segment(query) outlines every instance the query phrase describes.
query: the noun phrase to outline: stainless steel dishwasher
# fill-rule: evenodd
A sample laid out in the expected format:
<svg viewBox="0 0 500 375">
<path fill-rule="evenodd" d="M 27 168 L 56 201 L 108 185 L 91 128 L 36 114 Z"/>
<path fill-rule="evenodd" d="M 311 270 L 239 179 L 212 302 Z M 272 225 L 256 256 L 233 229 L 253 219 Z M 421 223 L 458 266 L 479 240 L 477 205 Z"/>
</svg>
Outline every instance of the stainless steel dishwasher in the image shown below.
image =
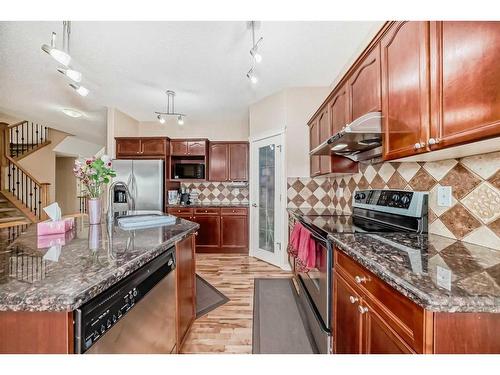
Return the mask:
<svg viewBox="0 0 500 375">
<path fill-rule="evenodd" d="M 141 354 L 156 353 L 171 353 L 175 350 L 176 336 L 175 269 L 175 250 L 172 246 L 167 252 L 162 254 L 79 308 L 75 312 L 75 353 L 113 354 L 134 353 Z"/>
</svg>

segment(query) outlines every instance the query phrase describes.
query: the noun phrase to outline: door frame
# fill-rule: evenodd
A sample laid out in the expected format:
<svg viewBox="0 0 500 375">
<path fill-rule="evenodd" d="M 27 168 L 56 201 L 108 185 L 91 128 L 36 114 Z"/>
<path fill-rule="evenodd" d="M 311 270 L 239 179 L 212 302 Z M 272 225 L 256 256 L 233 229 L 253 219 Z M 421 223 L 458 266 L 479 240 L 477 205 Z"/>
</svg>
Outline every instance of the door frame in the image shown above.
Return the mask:
<svg viewBox="0 0 500 375">
<path fill-rule="evenodd" d="M 249 210 L 249 255 L 286 270 L 291 270 L 287 257 L 286 248 L 287 242 L 285 237 L 287 225 L 286 216 L 286 170 L 285 155 L 286 151 L 285 147 L 285 128 L 279 130 L 266 132 L 259 135 L 249 138 L 250 149 L 249 186 L 250 199 Z M 279 147 L 281 152 L 276 154 L 279 158 L 278 164 L 281 167 L 276 169 L 278 173 L 275 193 L 279 195 L 279 207 L 276 207 L 275 239 L 275 255 L 271 257 L 262 257 L 258 254 L 263 254 L 257 249 L 258 243 L 258 236 L 255 232 L 259 228 L 252 223 L 258 223 L 258 211 L 252 204 L 257 204 L 258 194 L 258 180 L 255 182 L 255 173 L 254 169 L 258 165 L 255 144 L 260 141 L 277 137 L 276 143 Z"/>
</svg>

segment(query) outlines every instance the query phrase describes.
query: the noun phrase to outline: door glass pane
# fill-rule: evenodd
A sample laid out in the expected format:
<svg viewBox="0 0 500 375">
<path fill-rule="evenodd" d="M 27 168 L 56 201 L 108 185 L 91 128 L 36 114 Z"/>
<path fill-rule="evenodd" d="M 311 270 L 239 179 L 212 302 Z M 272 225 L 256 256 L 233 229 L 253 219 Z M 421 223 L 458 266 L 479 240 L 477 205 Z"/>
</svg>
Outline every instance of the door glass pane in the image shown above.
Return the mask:
<svg viewBox="0 0 500 375">
<path fill-rule="evenodd" d="M 270 252 L 274 252 L 274 231 L 275 225 L 274 221 L 275 189 L 275 145 L 274 144 L 259 148 L 258 158 L 259 178 L 259 201 L 258 205 L 259 209 L 259 248 Z"/>
</svg>

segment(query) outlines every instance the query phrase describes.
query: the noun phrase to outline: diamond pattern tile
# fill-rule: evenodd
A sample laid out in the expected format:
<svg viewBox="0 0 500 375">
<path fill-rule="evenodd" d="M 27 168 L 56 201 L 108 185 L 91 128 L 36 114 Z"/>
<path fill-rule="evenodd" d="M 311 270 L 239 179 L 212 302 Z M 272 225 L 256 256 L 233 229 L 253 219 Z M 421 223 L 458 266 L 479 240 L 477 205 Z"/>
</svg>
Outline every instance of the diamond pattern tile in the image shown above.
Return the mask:
<svg viewBox="0 0 500 375">
<path fill-rule="evenodd" d="M 486 154 L 471 156 L 460 159 L 460 163 L 482 178 L 487 179 L 496 173 L 500 168 L 500 151 Z"/>
<path fill-rule="evenodd" d="M 408 163 L 401 163 L 397 169 L 398 173 L 407 181 L 410 181 L 415 175 L 421 167 L 418 163 L 410 162 Z"/>
<path fill-rule="evenodd" d="M 441 216 L 440 218 L 443 223 L 450 231 L 454 235 L 459 239 L 463 238 L 465 236 L 481 226 L 481 223 L 465 208 L 461 204 L 457 204 Z"/>
<path fill-rule="evenodd" d="M 458 199 L 462 199 L 464 197 L 474 189 L 482 181 L 472 173 L 461 164 L 459 163 L 452 169 L 446 175 L 439 183 L 443 186 L 452 186 L 453 195 Z"/>
<path fill-rule="evenodd" d="M 500 217 L 500 192 L 487 182 L 483 182 L 462 200 L 463 204 L 478 218 L 485 224 L 492 222 Z"/>
<path fill-rule="evenodd" d="M 448 160 L 429 162 L 424 163 L 423 167 L 432 177 L 438 181 L 442 179 L 458 162 L 457 160 L 453 159 L 448 159 Z"/>
<path fill-rule="evenodd" d="M 374 189 L 383 189 L 386 184 L 385 183 L 385 182 L 379 174 L 377 173 L 373 179 L 370 184 Z"/>
<path fill-rule="evenodd" d="M 436 181 L 430 174 L 425 171 L 426 170 L 422 168 L 418 170 L 418 171 L 414 176 L 409 182 L 410 186 L 414 189 L 412 190 L 421 191 L 428 191 L 432 189 L 437 182 Z"/>
<path fill-rule="evenodd" d="M 398 172 L 395 172 L 387 182 L 388 187 L 391 189 L 404 189 L 404 188 L 407 184 L 407 183 L 401 176 Z"/>
<path fill-rule="evenodd" d="M 500 189 L 500 170 L 498 170 L 495 174 L 491 176 L 488 180 L 496 189 Z"/>
<path fill-rule="evenodd" d="M 395 172 L 395 168 L 390 164 L 392 163 L 383 163 L 383 164 L 379 170 L 378 169 L 378 174 L 382 179 L 385 183 L 387 183 Z"/>
<path fill-rule="evenodd" d="M 499 238 L 500 236 L 500 219 L 498 219 L 492 222 L 493 223 L 488 224 L 488 228 L 490 228 Z"/>
</svg>

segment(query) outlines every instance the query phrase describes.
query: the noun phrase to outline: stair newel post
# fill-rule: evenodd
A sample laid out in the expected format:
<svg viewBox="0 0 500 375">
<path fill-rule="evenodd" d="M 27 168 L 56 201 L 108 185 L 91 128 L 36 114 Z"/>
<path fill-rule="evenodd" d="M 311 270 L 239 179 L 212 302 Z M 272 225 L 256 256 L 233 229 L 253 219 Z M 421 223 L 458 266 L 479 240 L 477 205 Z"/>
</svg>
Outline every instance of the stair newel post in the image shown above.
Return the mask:
<svg viewBox="0 0 500 375">
<path fill-rule="evenodd" d="M 48 183 L 41 183 L 40 186 L 40 198 L 39 205 L 40 203 L 39 210 L 40 218 L 45 221 L 48 217 L 44 210 L 42 209 L 45 207 L 49 204 L 49 188 L 50 184 Z"/>
</svg>

